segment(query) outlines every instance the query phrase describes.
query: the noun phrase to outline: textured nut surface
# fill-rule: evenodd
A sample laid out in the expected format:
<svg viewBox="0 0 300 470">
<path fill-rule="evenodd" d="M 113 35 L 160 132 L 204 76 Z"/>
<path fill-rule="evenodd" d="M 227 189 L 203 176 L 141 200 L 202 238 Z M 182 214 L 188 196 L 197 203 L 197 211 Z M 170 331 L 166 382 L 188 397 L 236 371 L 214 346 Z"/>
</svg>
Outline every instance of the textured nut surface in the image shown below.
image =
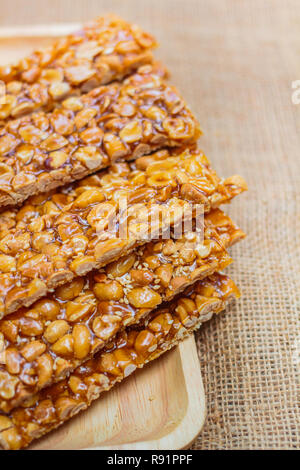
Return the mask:
<svg viewBox="0 0 300 470">
<path fill-rule="evenodd" d="M 106 167 L 122 157 L 133 160 L 164 146 L 179 147 L 183 144 L 195 143 L 200 133 L 196 120 L 184 103 L 176 90 L 164 81 L 165 70 L 160 64 L 154 64 L 138 67 L 133 66 L 134 73 L 121 82 L 95 88 L 98 84 L 94 75 L 100 73 L 96 65 L 96 71 L 86 65 L 66 68 L 57 82 L 52 82 L 53 76 L 57 75 L 55 70 L 41 75 L 42 84 L 38 82 L 32 85 L 21 83 L 21 89 L 15 101 L 22 100 L 22 95 L 28 93 L 27 87 L 43 87 L 46 94 L 45 102 L 39 102 L 38 97 L 34 102 L 33 108 L 37 108 L 35 113 L 21 117 L 12 123 L 8 121 L 0 130 L 0 180 L 5 190 L 0 196 L 0 206 L 19 204 L 32 195 L 41 193 L 81 178 Z M 72 85 L 77 85 L 92 77 L 95 82 L 92 90 L 85 94 L 60 101 L 58 106 L 51 110 L 51 102 L 75 91 Z M 171 183 L 170 179 L 154 175 L 149 178 L 148 186 L 159 187 Z M 166 120 L 165 116 L 181 123 L 183 128 L 180 133 L 168 129 L 163 124 Z M 35 109 L 26 110 L 26 102 L 17 105 L 12 112 L 18 111 L 19 116 Z M 121 61 L 119 65 L 121 76 L 130 66 Z M 73 52 L 68 51 L 68 65 Z M 183 103 L 180 107 L 173 105 L 178 101 Z M 105 54 L 105 62 L 111 56 Z M 44 106 L 46 111 L 38 110 Z M 111 64 L 111 68 L 115 71 L 115 66 Z M 71 85 L 62 81 L 70 81 Z M 86 59 L 75 59 L 81 61 Z"/>
<path fill-rule="evenodd" d="M 68 332 L 69 328 L 69 323 L 64 320 L 56 320 L 52 322 L 46 327 L 46 329 L 44 334 L 44 338 L 50 343 L 54 343 Z"/>
<path fill-rule="evenodd" d="M 105 300 L 109 301 L 113 300 L 116 301 L 121 299 L 123 295 L 123 289 L 120 283 L 116 281 L 112 281 L 108 283 L 96 283 L 94 287 L 94 292 L 96 296 L 99 300 Z"/>
<path fill-rule="evenodd" d="M 201 194 L 206 194 L 205 213 L 216 203 L 214 196 L 219 195 L 218 203 L 227 202 L 243 188 L 238 189 L 236 179 L 230 180 L 230 184 L 223 184 L 210 167 L 206 158 L 200 151 L 190 148 L 168 151 L 160 151 L 152 155 L 145 168 L 143 163 L 115 163 L 110 170 L 96 174 L 66 188 L 60 192 L 30 197 L 29 201 L 19 209 L 8 210 L 0 218 L 0 269 L 1 283 L 0 300 L 4 307 L 4 314 L 12 313 L 21 305 L 29 305 L 55 287 L 69 282 L 77 276 L 82 276 L 94 269 L 98 268 L 129 252 L 127 261 L 117 262 L 110 269 L 114 272 L 128 270 L 134 261 L 130 254 L 137 244 L 142 244 L 158 237 L 171 225 L 180 225 L 185 212 L 194 208 L 191 193 L 187 195 L 188 203 L 182 195 L 182 188 L 189 184 L 197 188 L 201 186 Z M 210 243 L 205 244 L 196 251 L 187 247 L 181 251 L 179 244 L 172 243 L 163 247 L 163 254 L 180 253 L 181 263 L 192 263 L 196 257 L 206 259 L 211 249 Z M 147 273 L 147 269 L 160 266 L 159 258 L 150 252 L 142 271 L 131 273 L 137 286 L 146 286 L 152 282 L 152 273 Z M 149 187 L 148 180 L 158 175 L 161 184 Z M 121 298 L 123 286 L 119 287 L 110 300 Z M 168 276 L 165 270 L 163 283 L 168 284 Z M 123 201 L 127 202 L 127 210 L 123 209 Z M 165 179 L 161 177 L 162 172 L 168 174 Z M 211 194 L 212 184 L 215 190 Z M 52 316 L 57 313 L 57 307 Z"/>
<path fill-rule="evenodd" d="M 171 299 L 186 286 L 218 269 L 225 267 L 231 261 L 223 246 L 228 246 L 242 237 L 242 233 L 224 213 L 216 209 L 204 216 L 204 242 L 196 234 L 190 233 L 179 239 L 162 240 L 151 242 L 97 271 L 92 272 L 84 278 L 76 278 L 67 284 L 58 287 L 54 294 L 45 299 L 37 301 L 32 307 L 21 310 L 6 320 L 0 321 L 0 345 L 8 353 L 9 361 L 0 367 L 10 375 L 10 380 L 16 389 L 15 378 L 17 373 L 18 392 L 9 394 L 10 398 L 3 401 L 3 408 L 7 410 L 26 397 L 32 396 L 41 388 L 63 378 L 79 365 L 101 349 L 126 327 L 136 323 L 163 301 Z M 182 323 L 189 325 L 191 321 L 185 312 L 187 302 L 178 305 L 177 313 Z M 151 322 L 151 333 L 167 331 L 169 323 L 165 320 L 160 323 Z M 205 258 L 198 256 L 199 245 L 211 243 L 209 255 Z M 155 348 L 155 341 L 148 344 L 150 348 Z M 148 348 L 141 342 L 141 351 Z M 207 290 L 203 295 L 213 293 Z M 31 376 L 27 374 L 28 369 L 32 372 Z M 196 299 L 197 306 L 200 301 Z M 26 385 L 25 390 L 22 379 Z"/>
<path fill-rule="evenodd" d="M 130 304 L 137 308 L 155 308 L 160 302 L 161 304 L 161 297 L 158 293 L 151 289 L 147 287 L 142 287 L 144 288 L 135 288 L 130 292 L 129 292 L 127 297 L 128 297 Z"/>
<path fill-rule="evenodd" d="M 217 273 L 212 276 L 198 282 L 188 289 L 180 299 L 176 299 L 151 313 L 148 322 L 142 322 L 140 325 L 119 333 L 109 345 L 108 349 L 101 351 L 92 359 L 85 363 L 84 367 L 78 367 L 69 378 L 38 393 L 33 400 L 24 403 L 22 407 L 14 409 L 8 416 L 0 416 L 0 429 L 1 443 L 10 449 L 25 447 L 34 439 L 46 433 L 65 422 L 72 416 L 88 406 L 99 396 L 102 391 L 107 390 L 133 372 L 137 367 L 141 368 L 148 362 L 158 357 L 164 352 L 176 344 L 188 334 L 198 327 L 215 312 L 219 312 L 225 306 L 226 300 L 233 296 L 238 296 L 238 290 L 232 281 L 226 276 Z M 81 328 L 82 334 L 85 328 Z"/>
<path fill-rule="evenodd" d="M 40 355 L 44 353 L 46 349 L 46 345 L 41 342 L 42 341 L 33 341 L 32 342 L 27 344 L 21 349 L 21 353 L 26 360 L 31 362 L 38 358 Z"/>
<path fill-rule="evenodd" d="M 140 29 L 136 25 L 132 25 L 113 15 L 107 15 L 84 26 L 80 34 L 70 35 L 57 41 L 48 49 L 36 51 L 13 66 L 0 67 L 0 79 L 6 81 L 7 91 L 6 105 L 1 107 L 1 119 L 11 116 L 17 117 L 44 106 L 48 108 L 54 105 L 53 101 L 59 100 L 74 92 L 74 85 L 80 85 L 84 91 L 84 83 L 94 77 L 94 86 L 98 86 L 114 80 L 123 78 L 143 64 L 152 62 L 151 50 L 156 44 L 154 38 Z M 68 99 L 74 109 L 75 96 Z M 139 38 L 135 31 L 139 31 Z M 88 86 L 91 87 L 91 80 Z"/>
<path fill-rule="evenodd" d="M 51 348 L 54 353 L 58 356 L 71 356 L 73 352 L 74 340 L 72 336 L 73 335 L 67 334 L 63 336 L 53 344 Z"/>
<path fill-rule="evenodd" d="M 128 216 L 130 233 L 138 233 L 139 224 L 143 227 L 148 216 L 145 206 L 151 214 L 160 213 L 165 222 L 166 207 L 174 208 L 173 223 L 185 204 L 180 195 L 182 186 L 189 182 L 207 192 L 207 200 L 219 193 L 219 202 L 230 200 L 232 186 L 236 195 L 237 188 L 231 181 L 224 187 L 211 169 L 205 156 L 197 150 L 186 149 L 172 152 L 165 151 L 152 154 L 146 164 L 137 160 L 136 164 L 115 163 L 110 171 L 90 177 L 59 193 L 34 197 L 18 211 L 7 211 L 0 219 L 0 253 L 13 259 L 17 265 L 8 272 L 1 273 L 1 294 L 12 310 L 17 308 L 24 298 L 28 302 L 44 295 L 57 284 L 69 281 L 48 298 L 38 301 L 30 308 L 16 313 L 16 320 L 0 322 L 0 331 L 4 337 L 4 349 L 13 349 L 6 371 L 10 376 L 8 398 L 3 399 L 0 408 L 6 412 L 26 398 L 32 396 L 41 388 L 63 378 L 82 362 L 92 356 L 124 328 L 135 323 L 164 300 L 168 300 L 194 281 L 226 266 L 231 261 L 224 248 L 243 237 L 243 233 L 220 211 L 215 210 L 206 215 L 203 231 L 204 241 L 189 233 L 178 239 L 156 241 L 120 258 L 123 253 L 134 249 L 135 245 L 122 239 L 99 240 L 94 225 L 96 214 L 102 224 L 103 204 L 118 208 L 119 197 L 124 196 L 130 201 Z M 99 259 L 105 264 L 110 257 L 119 259 L 98 272 L 91 273 L 84 280 L 74 276 L 86 273 L 96 266 Z M 157 176 L 160 182 L 165 181 L 166 186 L 159 184 L 148 188 L 148 179 Z M 168 322 L 163 322 L 164 328 L 154 323 L 151 332 L 168 330 Z M 57 321 L 64 327 L 56 330 L 51 324 Z M 14 379 L 18 369 L 20 376 L 16 383 Z M 162 178 L 162 172 L 167 172 L 168 178 Z M 89 223 L 88 218 L 92 212 L 93 216 Z M 215 189 L 211 192 L 212 181 Z M 142 206 L 140 200 L 147 202 Z M 200 250 L 204 245 L 206 252 Z"/>
<path fill-rule="evenodd" d="M 74 326 L 73 333 L 72 333 L 74 341 L 74 354 L 77 359 L 83 359 L 87 357 L 89 353 L 90 349 L 90 341 L 91 337 L 90 332 L 87 326 L 79 324 Z"/>
</svg>

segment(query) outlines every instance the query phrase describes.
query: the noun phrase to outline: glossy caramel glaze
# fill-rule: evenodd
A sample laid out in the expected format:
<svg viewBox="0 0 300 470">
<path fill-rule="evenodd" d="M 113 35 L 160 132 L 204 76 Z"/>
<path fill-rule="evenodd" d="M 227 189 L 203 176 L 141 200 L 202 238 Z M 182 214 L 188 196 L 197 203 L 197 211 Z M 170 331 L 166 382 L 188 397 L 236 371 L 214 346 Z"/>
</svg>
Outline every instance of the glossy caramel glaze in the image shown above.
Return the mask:
<svg viewBox="0 0 300 470">
<path fill-rule="evenodd" d="M 224 268 L 232 261 L 225 248 L 244 237 L 243 233 L 220 209 L 215 209 L 205 216 L 203 233 L 189 232 L 179 239 L 157 240 L 147 244 L 126 256 L 85 277 L 78 278 L 56 289 L 55 293 L 37 302 L 27 309 L 23 308 L 0 322 L 0 409 L 6 412 L 51 383 L 61 380 L 79 365 L 91 357 L 113 339 L 115 335 L 126 327 L 136 323 L 164 301 L 170 300 L 187 286 L 217 270 Z"/>
<path fill-rule="evenodd" d="M 198 124 L 175 88 L 165 83 L 163 79 L 164 70 L 158 64 L 141 68 L 122 83 L 116 83 L 95 89 L 85 95 L 68 97 L 51 113 L 37 112 L 19 119 L 9 121 L 0 131 L 0 206 L 19 204 L 32 195 L 46 192 L 106 167 L 119 159 L 131 160 L 166 146 L 179 146 L 185 143 L 194 143 L 199 136 Z"/>
<path fill-rule="evenodd" d="M 231 279 L 227 276 L 217 273 L 198 282 L 192 286 L 182 295 L 165 304 L 153 312 L 140 324 L 117 334 L 116 338 L 102 351 L 98 353 L 95 357 L 76 369 L 69 378 L 47 388 L 37 394 L 29 401 L 6 416 L 0 416 L 0 442 L 3 448 L 10 449 L 17 449 L 27 446 L 33 440 L 43 435 L 62 424 L 80 411 L 88 407 L 103 391 L 108 390 L 116 383 L 122 380 L 133 372 L 137 368 L 141 368 L 148 362 L 155 359 L 176 344 L 188 334 L 200 326 L 202 322 L 208 320 L 213 314 L 223 309 L 229 298 L 239 295 L 237 288 Z"/>
<path fill-rule="evenodd" d="M 107 15 L 84 26 L 82 30 L 56 41 L 48 48 L 36 51 L 24 58 L 14 65 L 0 66 L 0 79 L 6 83 L 6 101 L 0 108 L 0 120 L 19 117 L 41 108 L 47 110 L 68 96 L 88 91 L 98 86 L 103 85 L 115 80 L 121 80 L 140 66 L 152 62 L 152 49 L 157 46 L 155 39 L 136 25 L 131 24 L 113 15 Z"/>
<path fill-rule="evenodd" d="M 202 151 L 194 149 L 186 149 L 182 151 L 161 151 L 148 157 L 142 157 L 131 165 L 124 163 L 116 163 L 108 170 L 87 178 L 58 192 L 32 197 L 22 208 L 3 212 L 0 216 L 0 318 L 16 310 L 23 305 L 28 306 L 54 288 L 71 280 L 75 277 L 84 275 L 93 269 L 97 269 L 111 261 L 134 250 L 138 246 L 156 238 L 166 230 L 181 221 L 185 209 L 192 205 L 201 204 L 206 212 L 223 203 L 245 190 L 245 182 L 238 176 L 220 180 L 210 166 Z M 129 209 L 124 213 L 120 206 L 120 200 L 126 200 Z M 119 234 L 120 223 L 124 227 L 124 220 L 128 223 L 125 233 Z M 112 217 L 115 223 L 112 229 L 109 224 Z M 148 219 L 154 214 L 160 214 L 157 218 Z"/>
</svg>

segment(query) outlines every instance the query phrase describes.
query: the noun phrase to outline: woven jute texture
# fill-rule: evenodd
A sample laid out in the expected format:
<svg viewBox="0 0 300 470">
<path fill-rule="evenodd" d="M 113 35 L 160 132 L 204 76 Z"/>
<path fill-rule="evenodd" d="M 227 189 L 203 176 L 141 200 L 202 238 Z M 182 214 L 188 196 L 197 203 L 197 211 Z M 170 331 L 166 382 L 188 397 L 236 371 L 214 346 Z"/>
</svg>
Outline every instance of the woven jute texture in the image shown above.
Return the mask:
<svg viewBox="0 0 300 470">
<path fill-rule="evenodd" d="M 50 9 L 48 1 L 18 0 L 9 2 L 1 0 L 1 24 L 43 23 L 57 21 L 81 21 L 111 11 L 137 22 L 157 36 L 161 45 L 158 55 L 169 66 L 173 81 L 180 89 L 199 119 L 204 131 L 202 147 L 219 173 L 225 176 L 238 172 L 247 179 L 250 191 L 233 202 L 229 209 L 230 214 L 248 234 L 248 238 L 231 251 L 236 262 L 228 270 L 241 289 L 242 297 L 228 312 L 215 318 L 196 335 L 207 400 L 207 420 L 202 432 L 193 445 L 193 449 L 291 449 L 299 447 L 299 383 L 298 379 L 300 339 L 299 334 L 300 252 L 299 248 L 300 226 L 299 200 L 300 194 L 300 106 L 292 103 L 292 81 L 300 79 L 299 53 L 300 1 L 224 0 L 112 0 L 108 1 L 52 0 Z"/>
</svg>

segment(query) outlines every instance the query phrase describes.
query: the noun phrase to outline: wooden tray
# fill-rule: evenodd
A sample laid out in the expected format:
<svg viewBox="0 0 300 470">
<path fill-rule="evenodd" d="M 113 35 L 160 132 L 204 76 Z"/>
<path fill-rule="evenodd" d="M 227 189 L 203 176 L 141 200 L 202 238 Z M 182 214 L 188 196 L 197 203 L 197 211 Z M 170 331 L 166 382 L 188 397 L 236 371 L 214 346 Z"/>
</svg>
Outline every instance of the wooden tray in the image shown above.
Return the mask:
<svg viewBox="0 0 300 470">
<path fill-rule="evenodd" d="M 34 444 L 30 449 L 72 449 L 112 449 L 125 450 L 148 449 L 181 449 L 189 447 L 200 431 L 204 423 L 205 417 L 205 399 L 194 337 L 190 337 L 178 346 L 127 379 L 108 393 L 104 393 L 87 411 L 80 414 L 60 428 Z"/>
<path fill-rule="evenodd" d="M 32 445 L 30 449 L 120 449 L 124 450 L 145 449 L 181 449 L 189 447 L 201 430 L 205 419 L 205 397 L 194 337 L 190 337 L 177 347 L 135 374 L 97 400 L 86 412 L 82 413 L 60 428 Z M 34 48 L 46 46 L 56 37 L 77 29 L 77 24 L 62 24 L 58 25 L 41 25 L 32 27 L 0 28 L 0 65 L 12 62 L 24 56 Z"/>
</svg>

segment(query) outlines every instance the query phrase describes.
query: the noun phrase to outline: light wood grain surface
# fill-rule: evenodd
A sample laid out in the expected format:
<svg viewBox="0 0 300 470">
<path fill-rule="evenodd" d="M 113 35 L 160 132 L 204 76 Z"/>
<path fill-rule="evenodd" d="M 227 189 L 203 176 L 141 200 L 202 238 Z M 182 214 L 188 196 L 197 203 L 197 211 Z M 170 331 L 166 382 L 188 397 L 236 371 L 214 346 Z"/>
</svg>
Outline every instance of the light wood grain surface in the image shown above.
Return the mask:
<svg viewBox="0 0 300 470">
<path fill-rule="evenodd" d="M 243 295 L 236 307 L 228 314 L 210 322 L 198 336 L 198 349 L 208 401 L 208 420 L 194 447 L 198 449 L 285 448 L 299 448 L 299 412 L 296 406 L 298 385 L 297 379 L 299 359 L 299 268 L 300 260 L 299 241 L 300 229 L 299 206 L 300 170 L 300 106 L 292 103 L 292 82 L 300 79 L 300 0 L 109 0 L 63 0 L 41 1 L 0 0 L 1 14 L 0 22 L 4 26 L 85 20 L 112 11 L 138 23 L 156 35 L 161 45 L 157 54 L 168 66 L 172 73 L 172 81 L 178 86 L 199 119 L 205 134 L 200 143 L 218 171 L 225 176 L 239 172 L 248 180 L 249 193 L 235 201 L 230 207 L 230 213 L 248 234 L 248 240 L 231 250 L 236 261 L 229 271 L 241 287 Z"/>
<path fill-rule="evenodd" d="M 188 447 L 195 439 L 205 420 L 205 398 L 194 339 L 190 337 L 177 348 L 164 354 L 159 360 L 155 361 L 136 373 L 121 384 L 115 387 L 108 393 L 103 394 L 86 412 L 80 414 L 62 427 L 40 440 L 30 448 L 34 450 L 73 450 L 102 449 L 111 450 L 180 449 Z"/>
</svg>

